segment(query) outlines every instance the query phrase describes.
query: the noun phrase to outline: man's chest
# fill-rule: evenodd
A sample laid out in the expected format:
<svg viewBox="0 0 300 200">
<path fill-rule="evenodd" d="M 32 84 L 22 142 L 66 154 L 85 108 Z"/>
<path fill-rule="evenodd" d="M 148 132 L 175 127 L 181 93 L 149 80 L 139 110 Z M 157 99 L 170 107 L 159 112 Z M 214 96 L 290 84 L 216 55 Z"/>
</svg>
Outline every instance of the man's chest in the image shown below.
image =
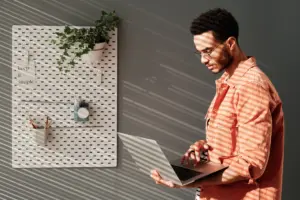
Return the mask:
<svg viewBox="0 0 300 200">
<path fill-rule="evenodd" d="M 211 154 L 211 159 L 217 158 L 223 156 L 227 156 L 231 154 L 235 149 L 232 148 L 235 142 L 237 125 L 237 118 L 235 104 L 236 99 L 235 98 L 235 94 L 236 90 L 234 86 L 230 86 L 224 83 L 217 87 L 216 94 L 208 109 L 206 116 L 206 138 L 208 143 L 212 146 L 214 150 Z"/>
</svg>

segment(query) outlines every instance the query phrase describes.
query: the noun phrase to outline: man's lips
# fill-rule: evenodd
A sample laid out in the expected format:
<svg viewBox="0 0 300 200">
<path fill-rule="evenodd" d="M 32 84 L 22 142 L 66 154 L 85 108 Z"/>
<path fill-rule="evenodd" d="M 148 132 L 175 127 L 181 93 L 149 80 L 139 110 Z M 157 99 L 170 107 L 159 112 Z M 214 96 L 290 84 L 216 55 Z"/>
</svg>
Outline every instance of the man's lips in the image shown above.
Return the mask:
<svg viewBox="0 0 300 200">
<path fill-rule="evenodd" d="M 214 67 L 214 65 L 209 65 L 207 66 L 209 70 L 213 69 Z"/>
</svg>

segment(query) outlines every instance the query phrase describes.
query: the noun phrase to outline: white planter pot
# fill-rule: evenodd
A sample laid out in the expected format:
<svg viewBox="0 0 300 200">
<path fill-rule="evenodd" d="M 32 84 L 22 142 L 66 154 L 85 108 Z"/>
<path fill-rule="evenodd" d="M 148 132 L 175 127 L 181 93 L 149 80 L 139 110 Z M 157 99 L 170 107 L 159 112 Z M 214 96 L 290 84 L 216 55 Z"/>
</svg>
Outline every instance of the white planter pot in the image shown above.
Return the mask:
<svg viewBox="0 0 300 200">
<path fill-rule="evenodd" d="M 36 143 L 42 146 L 44 146 L 46 144 L 50 129 L 50 128 L 37 128 L 32 130 L 34 130 L 34 139 Z"/>
<path fill-rule="evenodd" d="M 103 53 L 105 49 L 107 43 L 103 42 L 104 43 L 99 43 L 95 44 L 94 49 L 88 53 L 83 55 L 82 56 L 82 60 L 88 62 L 92 63 L 101 60 Z"/>
</svg>

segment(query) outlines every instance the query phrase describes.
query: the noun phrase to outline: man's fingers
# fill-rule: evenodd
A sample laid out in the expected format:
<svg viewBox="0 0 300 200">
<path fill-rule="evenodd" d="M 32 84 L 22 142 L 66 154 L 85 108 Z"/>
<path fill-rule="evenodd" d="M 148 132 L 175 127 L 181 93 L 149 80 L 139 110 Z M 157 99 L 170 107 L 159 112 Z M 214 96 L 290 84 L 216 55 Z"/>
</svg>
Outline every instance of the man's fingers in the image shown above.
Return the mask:
<svg viewBox="0 0 300 200">
<path fill-rule="evenodd" d="M 200 163 L 200 157 L 199 159 L 200 153 L 197 151 L 195 151 L 195 152 L 191 154 L 191 158 L 194 163 L 194 166 L 196 166 L 199 161 Z"/>
<path fill-rule="evenodd" d="M 175 186 L 175 184 L 173 182 L 169 181 L 166 182 L 166 183 L 169 187 L 174 188 Z"/>
<path fill-rule="evenodd" d="M 196 158 L 195 159 L 197 163 L 200 162 L 200 150 L 196 150 L 195 152 L 195 156 Z"/>
<path fill-rule="evenodd" d="M 174 188 L 175 186 L 175 184 L 173 182 L 164 180 L 163 179 L 159 179 L 161 180 L 156 181 L 156 184 L 160 184 L 164 185 L 168 187 Z"/>
<path fill-rule="evenodd" d="M 200 154 L 203 149 L 205 144 L 204 145 L 201 143 L 196 143 L 194 146 L 195 157 L 194 160 L 194 165 L 195 165 L 200 162 L 200 156 L 201 156 Z"/>
<path fill-rule="evenodd" d="M 161 180 L 161 178 L 159 174 L 156 170 L 152 170 L 151 173 L 151 178 L 155 180 L 156 183 L 159 183 Z"/>
<path fill-rule="evenodd" d="M 156 170 L 152 170 L 151 173 L 151 178 L 153 178 L 156 184 L 160 184 L 173 188 L 177 186 L 172 182 L 170 181 L 163 180 L 159 174 Z"/>
<path fill-rule="evenodd" d="M 184 164 L 185 160 L 189 159 L 188 158 L 188 156 L 184 155 L 181 159 L 181 164 Z"/>
<path fill-rule="evenodd" d="M 189 161 L 190 155 L 194 150 L 195 149 L 189 148 L 181 159 L 181 164 L 184 164 L 185 160 L 188 164 Z"/>
<path fill-rule="evenodd" d="M 208 144 L 204 144 L 203 146 L 205 150 L 208 150 L 209 148 Z"/>
<path fill-rule="evenodd" d="M 155 176 L 160 176 L 157 170 L 152 170 L 152 174 L 157 175 Z"/>
<path fill-rule="evenodd" d="M 152 169 L 151 174 L 156 177 L 161 178 L 161 177 L 158 171 L 157 170 L 153 170 Z"/>
<path fill-rule="evenodd" d="M 184 155 L 181 160 L 181 164 L 184 164 L 186 162 L 189 166 L 190 162 L 190 159 L 195 162 L 193 163 L 196 164 L 200 162 L 201 158 L 201 151 L 206 150 L 212 150 L 212 148 L 206 143 L 202 141 L 199 141 L 191 145 L 189 149 L 188 149 Z"/>
<path fill-rule="evenodd" d="M 187 158 L 187 164 L 189 167 L 190 163 L 190 158 L 194 159 L 195 157 L 195 151 L 194 150 L 190 150 L 189 153 L 189 154 Z"/>
<path fill-rule="evenodd" d="M 196 159 L 196 156 L 194 152 L 193 151 L 190 155 L 190 158 L 194 160 Z"/>
<path fill-rule="evenodd" d="M 210 151 L 214 149 L 210 146 L 210 145 L 206 143 L 206 144 L 203 145 L 203 146 L 205 150 L 209 150 Z"/>
<path fill-rule="evenodd" d="M 152 175 L 151 177 L 153 178 L 156 184 L 159 184 L 161 182 L 161 178 L 160 178 L 156 176 Z"/>
</svg>

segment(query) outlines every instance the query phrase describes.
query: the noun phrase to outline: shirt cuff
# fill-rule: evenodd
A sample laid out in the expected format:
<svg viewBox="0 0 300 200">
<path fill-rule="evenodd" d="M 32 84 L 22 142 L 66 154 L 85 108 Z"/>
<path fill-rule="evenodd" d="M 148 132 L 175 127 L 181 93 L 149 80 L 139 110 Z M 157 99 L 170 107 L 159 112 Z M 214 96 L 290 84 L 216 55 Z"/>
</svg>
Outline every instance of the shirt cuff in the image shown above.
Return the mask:
<svg viewBox="0 0 300 200">
<path fill-rule="evenodd" d="M 256 180 L 252 173 L 251 174 L 251 169 L 253 166 L 248 162 L 242 158 L 238 156 L 237 156 L 233 158 L 232 158 L 229 166 L 232 170 L 236 172 L 241 176 L 246 178 L 247 180 L 248 178 L 248 184 L 257 184 Z"/>
</svg>

